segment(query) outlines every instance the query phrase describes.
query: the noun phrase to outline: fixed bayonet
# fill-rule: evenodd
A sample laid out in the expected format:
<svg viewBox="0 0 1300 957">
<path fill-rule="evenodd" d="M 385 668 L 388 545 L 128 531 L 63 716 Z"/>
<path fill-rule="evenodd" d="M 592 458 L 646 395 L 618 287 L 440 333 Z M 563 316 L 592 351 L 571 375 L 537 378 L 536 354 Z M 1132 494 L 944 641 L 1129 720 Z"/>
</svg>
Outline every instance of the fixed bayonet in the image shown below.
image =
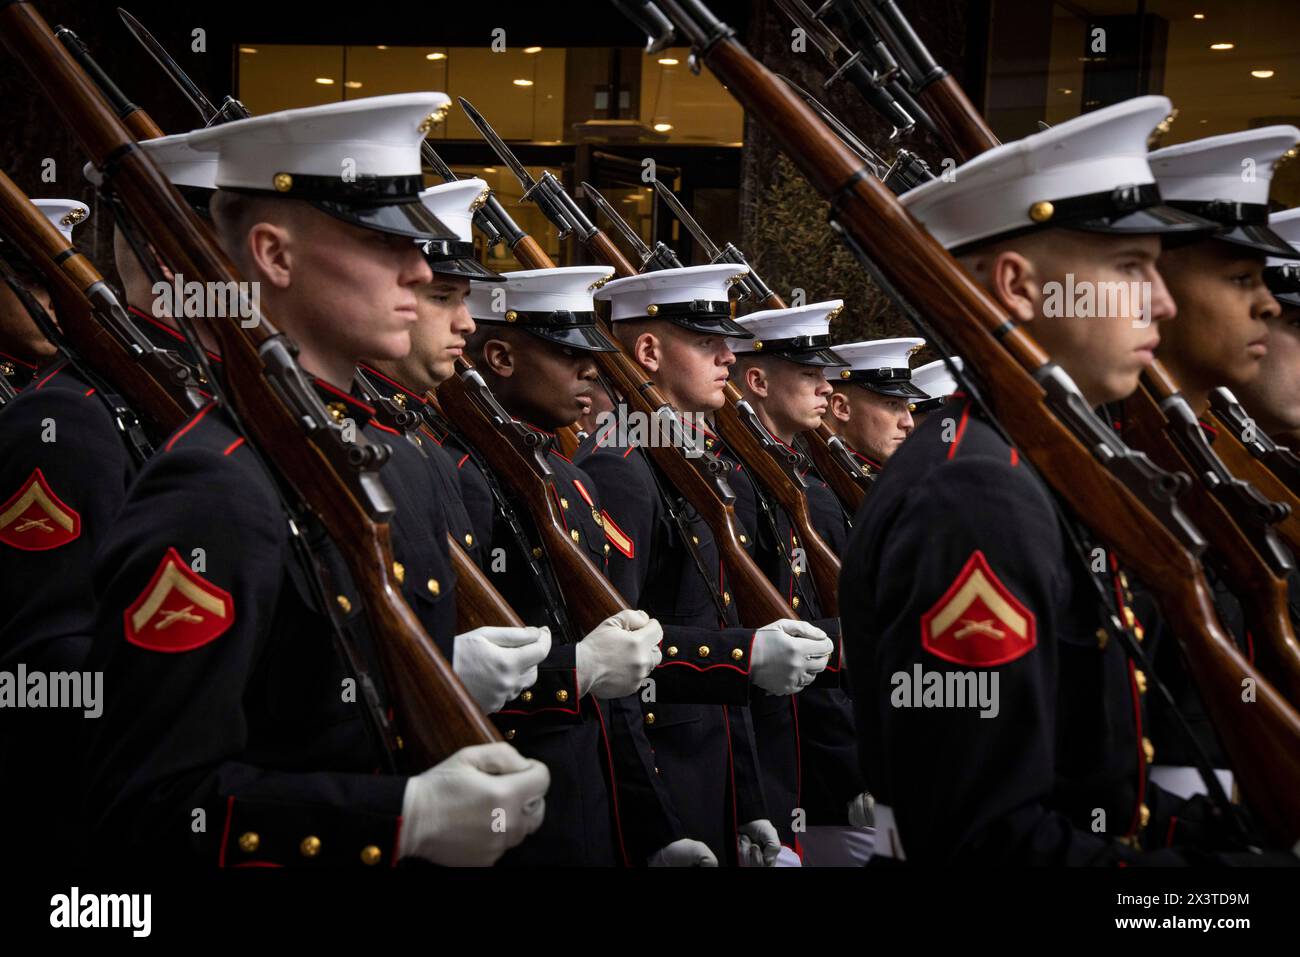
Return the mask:
<svg viewBox="0 0 1300 957">
<path fill-rule="evenodd" d="M 588 197 L 630 244 L 641 260 L 641 272 L 682 267 L 682 263 L 670 247 L 660 241 L 656 241 L 653 248 L 647 245 L 631 226 L 603 196 L 597 189 L 586 181 L 580 184 L 580 194 Z"/>
<path fill-rule="evenodd" d="M 534 179 L 523 165 L 477 110 L 462 96 L 459 101 L 470 121 L 484 138 L 503 164 L 509 167 L 524 188 L 523 199 L 533 201 L 557 228 L 560 240 L 575 232 L 581 240 L 587 240 L 597 232 L 597 228 L 564 189 L 563 185 L 548 171 L 544 170 L 539 179 Z"/>
<path fill-rule="evenodd" d="M 834 70 L 823 86 L 828 88 L 841 78 L 847 78 L 869 102 L 894 127 L 890 139 L 911 132 L 916 122 L 909 106 L 901 103 L 896 95 L 897 86 L 891 86 L 900 69 L 882 44 L 870 46 L 868 53 L 876 62 L 871 65 L 865 52 L 852 50 L 835 35 L 820 18 L 825 12 L 825 8 L 815 13 L 801 0 L 777 0 L 777 4 L 822 54 Z"/>
<path fill-rule="evenodd" d="M 656 179 L 653 183 L 658 195 L 703 248 L 711 263 L 731 263 L 746 267 L 747 273 L 739 279 L 742 290 L 741 299 L 752 298 L 754 304 L 761 307 L 773 298 L 773 293 L 749 265 L 742 252 L 730 242 L 720 249 L 708 236 L 703 229 L 681 202 L 673 191 Z"/>
<path fill-rule="evenodd" d="M 804 99 L 807 104 L 825 121 L 842 141 L 872 167 L 877 177 L 897 196 L 935 177 L 927 165 L 917 154 L 907 150 L 899 149 L 892 166 L 860 139 L 826 107 L 811 94 L 789 78 L 778 74 L 783 81 Z"/>
<path fill-rule="evenodd" d="M 241 102 L 228 95 L 220 108 L 215 107 L 198 87 L 143 24 L 123 8 L 118 8 L 118 14 L 128 30 L 173 81 L 199 113 L 205 126 L 212 126 L 232 120 L 246 118 L 251 115 Z"/>
</svg>

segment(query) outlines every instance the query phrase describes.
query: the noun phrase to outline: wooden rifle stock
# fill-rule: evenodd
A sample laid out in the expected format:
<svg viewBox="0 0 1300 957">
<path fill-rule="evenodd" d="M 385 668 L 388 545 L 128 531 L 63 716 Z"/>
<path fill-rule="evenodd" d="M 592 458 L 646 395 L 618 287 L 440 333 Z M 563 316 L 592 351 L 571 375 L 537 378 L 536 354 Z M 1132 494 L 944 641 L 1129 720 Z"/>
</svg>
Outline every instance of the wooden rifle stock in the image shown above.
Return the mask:
<svg viewBox="0 0 1300 957">
<path fill-rule="evenodd" d="M 918 99 L 930 114 L 948 142 L 957 154 L 958 161 L 963 162 L 998 145 L 999 141 L 983 117 L 975 108 L 953 76 L 945 73 L 943 77 L 920 88 L 917 93 Z"/>
<path fill-rule="evenodd" d="M 1300 498 L 1293 489 L 1250 452 L 1226 421 L 1220 420 L 1221 428 L 1215 442 L 1215 451 L 1232 473 L 1249 481 L 1267 498 L 1289 505 L 1289 513 L 1276 527 L 1283 540 L 1300 561 Z"/>
<path fill-rule="evenodd" d="M 117 307 L 117 300 L 91 262 L 77 251 L 6 174 L 0 171 L 0 228 L 43 274 L 60 322 L 60 333 L 76 353 L 120 394 L 135 412 L 148 418 L 158 432 L 165 435 L 180 426 L 195 409 L 195 383 L 189 368 L 172 353 L 153 352 L 146 363 L 131 354 L 126 344 L 100 323 L 95 311 Z"/>
<path fill-rule="evenodd" d="M 823 616 L 833 618 L 839 616 L 838 587 L 840 560 L 814 528 L 806 495 L 807 486 L 798 470 L 800 454 L 792 449 L 764 447 L 752 429 L 742 421 L 748 405 L 734 385 L 727 383 L 727 398 L 715 414 L 715 422 L 725 443 L 751 471 L 757 484 L 770 492 L 789 517 L 801 543 Z M 791 555 L 795 575 L 800 575 L 799 566 Z"/>
<path fill-rule="evenodd" d="M 1241 601 L 1260 669 L 1294 706 L 1300 699 L 1300 647 L 1297 643 L 1289 613 L 1287 580 L 1273 569 L 1224 506 L 1201 480 L 1193 480 L 1179 501 L 1195 524 L 1206 536 L 1229 586 Z M 1177 389 L 1157 366 L 1156 373 L 1125 402 L 1125 439 L 1133 438 L 1129 444 L 1146 452 L 1156 464 L 1170 472 L 1183 471 L 1196 475 L 1204 471 L 1201 464 L 1191 459 L 1172 439 L 1168 430 L 1172 424 L 1163 413 L 1159 402 Z"/>
<path fill-rule="evenodd" d="M 874 478 L 853 461 L 842 441 L 823 423 L 815 430 L 801 433 L 803 449 L 812 461 L 822 479 L 826 482 L 850 516 L 855 515 L 865 497 L 867 484 Z"/>
<path fill-rule="evenodd" d="M 457 576 L 457 632 L 461 633 L 485 626 L 523 627 L 524 623 L 500 594 L 488 577 L 454 537 L 449 532 L 447 539 L 453 567 Z"/>
<path fill-rule="evenodd" d="M 251 444 L 276 468 L 300 501 L 320 521 L 344 557 L 362 598 L 406 744 L 409 767 L 420 770 L 464 746 L 501 740 L 402 597 L 396 583 L 388 518 L 393 506 L 375 471 L 385 456 L 360 436 L 348 444 L 299 373 L 286 340 L 263 318 L 250 329 L 233 320 L 208 322 L 222 349 L 224 386 Z M 114 186 L 170 266 L 199 281 L 235 282 L 239 276 L 198 218 L 134 140 L 96 88 L 52 34 L 46 21 L 24 0 L 0 5 L 0 38 L 36 82 L 98 168 L 115 160 Z"/>
<path fill-rule="evenodd" d="M 573 592 L 576 600 L 566 603 L 570 616 L 584 634 L 591 631 L 604 620 L 629 606 L 601 571 L 595 567 L 569 535 L 557 507 L 554 474 L 545 461 L 545 446 L 531 440 L 545 437 L 516 423 L 503 423 L 476 402 L 462 376 L 474 368 L 464 359 L 458 361 L 458 373 L 438 386 L 436 400 L 443 414 L 481 455 L 496 475 L 528 510 L 557 579 Z"/>
<path fill-rule="evenodd" d="M 1158 520 L 1126 483 L 1105 467 L 1046 404 L 1048 395 L 1036 376 L 1058 390 L 1047 356 L 950 255 L 918 224 L 863 164 L 788 87 L 752 57 L 720 24 L 699 14 L 699 4 L 691 4 L 694 31 L 703 38 L 696 51 L 755 119 L 762 123 L 820 193 L 831 200 L 836 223 L 886 278 L 939 327 L 948 341 L 979 370 L 990 407 L 1017 446 L 1062 499 L 1127 566 L 1141 570 L 1145 582 L 1155 591 L 1259 821 L 1289 847 L 1300 837 L 1300 716 L 1239 652 L 1219 624 L 1198 559 L 1180 537 Z M 1254 689 L 1254 701 L 1242 701 L 1243 681 Z"/>
</svg>

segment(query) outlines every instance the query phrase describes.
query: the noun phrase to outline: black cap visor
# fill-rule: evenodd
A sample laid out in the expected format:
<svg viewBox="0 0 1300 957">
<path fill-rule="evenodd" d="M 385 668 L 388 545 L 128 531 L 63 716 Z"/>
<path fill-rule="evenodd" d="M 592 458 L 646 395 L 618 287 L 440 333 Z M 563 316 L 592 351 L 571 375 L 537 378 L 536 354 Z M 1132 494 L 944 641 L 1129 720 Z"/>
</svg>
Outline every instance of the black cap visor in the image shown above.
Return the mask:
<svg viewBox="0 0 1300 957">
<path fill-rule="evenodd" d="M 730 338 L 753 339 L 754 335 L 729 317 L 719 316 L 693 316 L 689 314 L 670 316 L 668 320 L 688 330 L 704 334 L 724 336 Z"/>
<path fill-rule="evenodd" d="M 441 258 L 425 255 L 434 275 L 453 276 L 483 282 L 506 282 L 506 277 L 492 271 L 472 257 Z"/>
<path fill-rule="evenodd" d="M 815 348 L 789 351 L 777 350 L 769 352 L 765 350 L 748 352 L 747 355 L 771 355 L 797 364 L 821 367 L 841 368 L 849 366 L 841 357 L 829 348 Z"/>
<path fill-rule="evenodd" d="M 573 325 L 548 327 L 527 326 L 521 327 L 532 334 L 550 343 L 590 352 L 619 352 L 619 346 L 612 342 L 597 325 Z"/>
<path fill-rule="evenodd" d="M 1122 236 L 1133 235 L 1159 235 L 1165 248 L 1192 243 L 1212 236 L 1223 227 L 1213 221 L 1163 204 L 1158 204 L 1129 212 L 1116 217 L 1100 217 L 1056 224 L 1069 229 Z"/>
<path fill-rule="evenodd" d="M 929 398 L 928 394 L 908 380 L 885 380 L 879 381 L 857 380 L 856 384 L 866 389 L 886 396 L 922 400 Z"/>
<path fill-rule="evenodd" d="M 423 202 L 417 197 L 410 201 L 378 205 L 356 205 L 335 200 L 315 199 L 309 200 L 312 205 L 332 216 L 348 223 L 379 232 L 422 240 L 459 240 L 458 235 L 430 212 Z"/>
<path fill-rule="evenodd" d="M 1252 249 L 1277 257 L 1290 258 L 1296 256 L 1296 249 L 1278 234 L 1266 225 L 1260 224 L 1237 224 L 1218 234 L 1214 238 L 1227 243 Z"/>
</svg>

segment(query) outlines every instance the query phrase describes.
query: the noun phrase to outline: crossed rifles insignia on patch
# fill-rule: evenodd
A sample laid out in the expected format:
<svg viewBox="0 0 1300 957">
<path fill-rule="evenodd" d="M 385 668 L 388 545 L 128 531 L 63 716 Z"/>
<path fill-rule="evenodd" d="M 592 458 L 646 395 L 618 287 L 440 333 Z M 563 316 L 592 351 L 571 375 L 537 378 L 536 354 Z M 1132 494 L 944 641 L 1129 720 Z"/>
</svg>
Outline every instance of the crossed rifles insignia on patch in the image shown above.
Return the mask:
<svg viewBox="0 0 1300 957">
<path fill-rule="evenodd" d="M 1020 602 L 994 573 L 982 551 L 973 553 L 939 601 L 921 618 L 922 646 L 929 652 L 949 662 L 978 667 L 987 667 L 1005 664 L 1023 656 L 1036 646 L 1036 624 L 1034 615 Z"/>
<path fill-rule="evenodd" d="M 21 550 L 40 551 L 57 548 L 79 538 L 81 531 L 81 519 L 79 514 L 59 498 L 50 486 L 41 469 L 36 468 L 19 490 L 0 506 L 0 542 Z"/>
<path fill-rule="evenodd" d="M 180 652 L 192 650 L 210 642 L 226 631 L 234 621 L 233 601 L 229 593 L 207 581 L 189 567 L 174 548 L 169 548 L 148 585 L 124 613 L 125 637 L 133 644 L 157 652 Z"/>
</svg>

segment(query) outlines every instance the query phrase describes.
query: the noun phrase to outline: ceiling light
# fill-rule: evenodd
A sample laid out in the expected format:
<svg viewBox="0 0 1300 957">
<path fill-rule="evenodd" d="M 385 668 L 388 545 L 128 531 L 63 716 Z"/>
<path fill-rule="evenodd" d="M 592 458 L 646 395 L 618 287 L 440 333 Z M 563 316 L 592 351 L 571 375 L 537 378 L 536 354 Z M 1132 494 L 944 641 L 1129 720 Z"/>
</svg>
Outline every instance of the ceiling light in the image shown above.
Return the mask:
<svg viewBox="0 0 1300 957">
<path fill-rule="evenodd" d="M 362 88 L 363 84 L 361 81 L 350 80 L 352 81 L 345 81 L 344 86 L 350 89 L 357 89 Z"/>
<path fill-rule="evenodd" d="M 483 167 L 482 171 L 485 173 L 494 174 L 499 170 L 494 166 Z"/>
<path fill-rule="evenodd" d="M 1210 50 L 1220 51 L 1235 49 L 1235 44 L 1230 42 L 1218 42 L 1210 45 Z"/>
<path fill-rule="evenodd" d="M 542 51 L 543 48 L 540 46 L 530 46 L 523 48 L 522 52 L 526 54 L 535 54 Z"/>
<path fill-rule="evenodd" d="M 1073 90 L 1069 88 L 1058 88 L 1057 91 L 1059 94 L 1068 95 L 1073 93 Z"/>
<path fill-rule="evenodd" d="M 669 123 L 657 123 L 653 125 L 653 129 L 657 132 L 666 132 L 673 129 L 673 125 Z"/>
<path fill-rule="evenodd" d="M 1273 77 L 1275 74 L 1275 70 L 1270 69 L 1251 70 L 1251 76 L 1257 78 L 1265 79 Z"/>
<path fill-rule="evenodd" d="M 679 59 L 672 57 L 659 58 L 657 62 L 661 65 L 666 66 L 675 66 L 679 64 Z"/>
<path fill-rule="evenodd" d="M 381 50 L 387 50 L 389 46 L 385 45 L 378 45 L 377 44 L 376 49 Z"/>
<path fill-rule="evenodd" d="M 254 47 L 242 46 L 238 49 L 240 53 L 249 54 L 255 54 L 259 51 Z"/>
<path fill-rule="evenodd" d="M 435 61 L 446 59 L 447 54 L 443 52 L 434 52 L 426 55 L 426 60 Z"/>
<path fill-rule="evenodd" d="M 318 77 L 314 79 L 317 84 L 326 85 L 330 85 L 334 84 L 335 80 L 333 78 L 325 77 Z"/>
<path fill-rule="evenodd" d="M 512 80 L 513 84 L 520 87 L 530 87 L 534 85 L 534 80 L 520 78 Z"/>
<path fill-rule="evenodd" d="M 1192 19 L 1198 20 L 1202 20 L 1206 19 L 1205 13 L 1196 13 L 1192 15 Z"/>
</svg>

